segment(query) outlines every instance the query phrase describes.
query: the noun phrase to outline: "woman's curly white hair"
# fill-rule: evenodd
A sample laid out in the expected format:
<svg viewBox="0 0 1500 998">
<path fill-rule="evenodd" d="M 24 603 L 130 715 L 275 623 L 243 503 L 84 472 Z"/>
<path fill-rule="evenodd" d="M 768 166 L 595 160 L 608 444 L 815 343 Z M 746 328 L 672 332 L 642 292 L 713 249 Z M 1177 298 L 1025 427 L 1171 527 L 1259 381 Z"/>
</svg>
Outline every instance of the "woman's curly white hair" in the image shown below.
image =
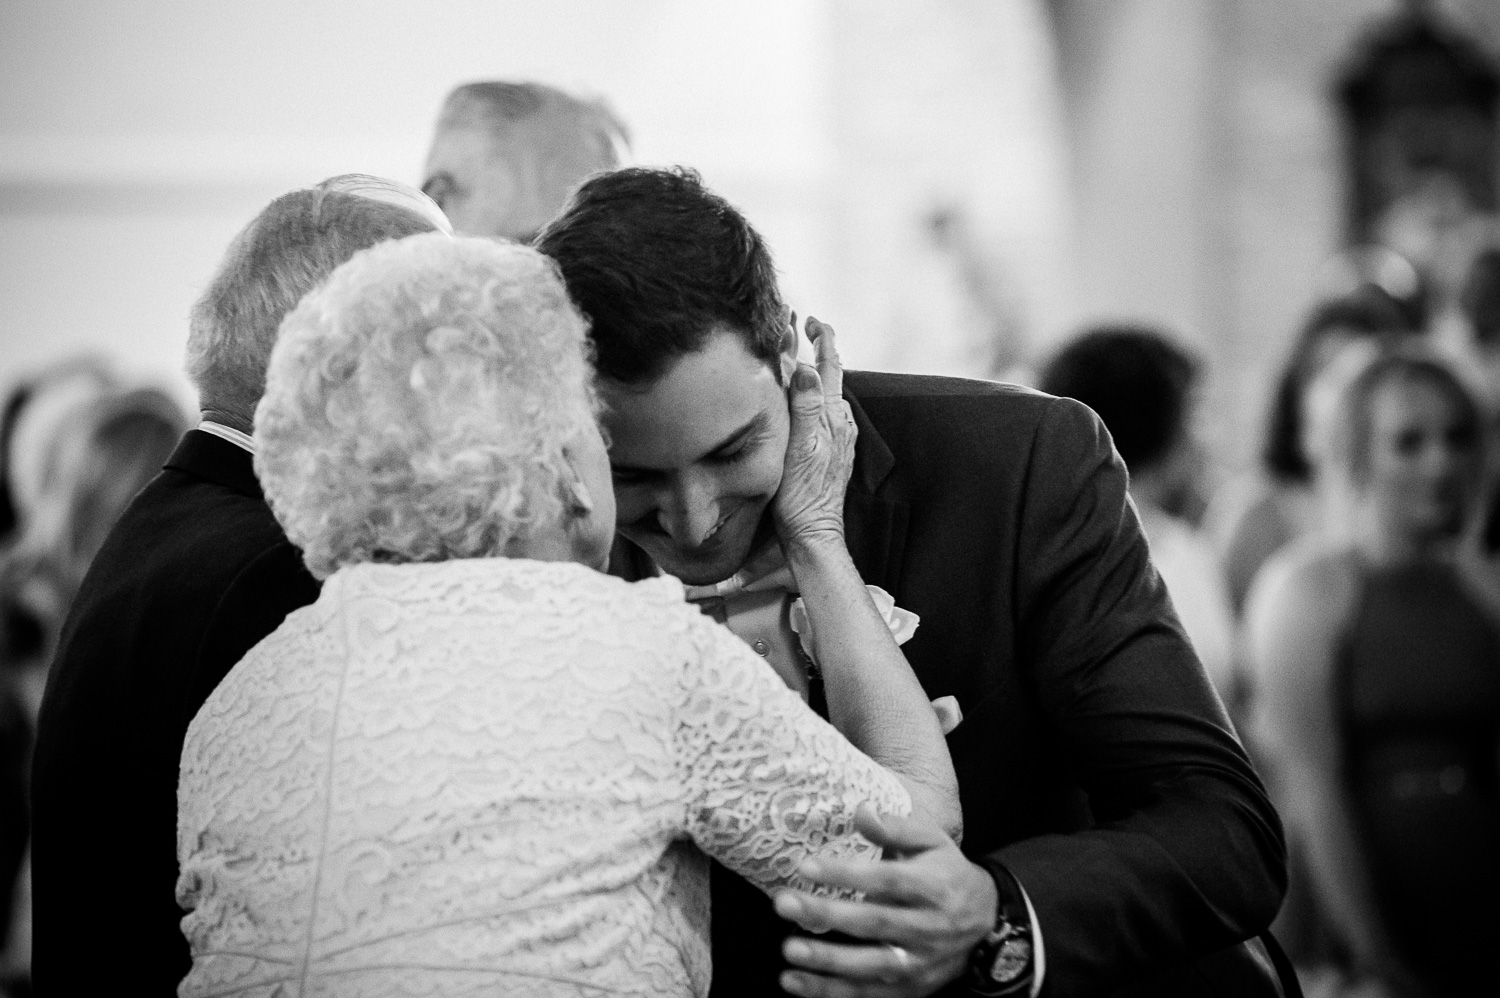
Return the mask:
<svg viewBox="0 0 1500 998">
<path fill-rule="evenodd" d="M 282 323 L 255 420 L 256 470 L 269 503 L 314 576 L 324 579 L 342 566 L 366 561 L 421 562 L 501 555 L 536 530 L 561 529 L 574 480 L 563 447 L 596 417 L 586 322 L 572 305 L 553 262 L 533 250 L 517 245 L 432 233 L 386 242 L 356 254 L 299 304 Z"/>
</svg>

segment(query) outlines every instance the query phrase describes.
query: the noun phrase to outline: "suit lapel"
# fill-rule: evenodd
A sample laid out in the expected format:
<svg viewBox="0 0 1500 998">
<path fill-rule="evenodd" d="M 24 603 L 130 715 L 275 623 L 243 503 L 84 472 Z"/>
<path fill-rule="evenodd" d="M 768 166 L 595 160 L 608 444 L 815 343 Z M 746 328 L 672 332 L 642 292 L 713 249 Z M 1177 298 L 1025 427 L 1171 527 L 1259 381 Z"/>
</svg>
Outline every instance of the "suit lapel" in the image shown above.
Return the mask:
<svg viewBox="0 0 1500 998">
<path fill-rule="evenodd" d="M 846 545 L 861 576 L 869 584 L 875 584 L 895 595 L 897 591 L 910 507 L 906 502 L 877 496 L 877 492 L 894 470 L 895 460 L 892 451 L 877 431 L 862 406 L 846 384 L 843 395 L 851 408 L 858 430 L 854 467 L 844 507 Z"/>
<path fill-rule="evenodd" d="M 861 576 L 867 584 L 877 585 L 894 595 L 897 588 L 906 532 L 908 509 L 907 503 L 851 493 L 846 497 L 845 510 L 846 545 Z"/>
</svg>

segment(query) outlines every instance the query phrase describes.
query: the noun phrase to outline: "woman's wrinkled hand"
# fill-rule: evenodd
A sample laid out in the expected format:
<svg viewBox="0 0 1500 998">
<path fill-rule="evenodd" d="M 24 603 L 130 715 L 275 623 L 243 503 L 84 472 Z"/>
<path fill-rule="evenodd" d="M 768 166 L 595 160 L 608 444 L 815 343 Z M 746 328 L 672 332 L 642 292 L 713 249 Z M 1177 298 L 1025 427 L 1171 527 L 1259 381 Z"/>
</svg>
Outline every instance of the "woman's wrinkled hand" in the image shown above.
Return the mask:
<svg viewBox="0 0 1500 998">
<path fill-rule="evenodd" d="M 843 500 L 852 471 L 857 430 L 850 405 L 842 396 L 842 369 L 830 327 L 809 316 L 805 328 L 815 352 L 815 366 L 799 362 L 788 387 L 791 424 L 782 480 L 773 507 L 776 529 L 784 546 L 812 545 L 826 539 L 844 540 Z"/>
</svg>

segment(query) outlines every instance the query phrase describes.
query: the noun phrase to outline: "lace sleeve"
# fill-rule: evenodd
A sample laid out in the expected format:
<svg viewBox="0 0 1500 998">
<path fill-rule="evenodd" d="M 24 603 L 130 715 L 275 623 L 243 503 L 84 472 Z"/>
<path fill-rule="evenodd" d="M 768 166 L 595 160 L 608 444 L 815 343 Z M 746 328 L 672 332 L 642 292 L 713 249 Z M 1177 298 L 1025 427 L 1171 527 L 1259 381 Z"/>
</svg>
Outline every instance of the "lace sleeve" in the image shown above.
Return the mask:
<svg viewBox="0 0 1500 998">
<path fill-rule="evenodd" d="M 788 885 L 812 889 L 794 870 L 810 855 L 879 858 L 881 850 L 853 830 L 855 810 L 864 803 L 883 813 L 909 814 L 911 804 L 906 789 L 895 776 L 858 749 L 786 687 L 770 666 L 727 630 L 698 615 L 688 633 L 692 651 L 683 667 L 675 738 L 688 796 L 686 824 L 689 833 L 702 850 L 765 891 Z"/>
</svg>

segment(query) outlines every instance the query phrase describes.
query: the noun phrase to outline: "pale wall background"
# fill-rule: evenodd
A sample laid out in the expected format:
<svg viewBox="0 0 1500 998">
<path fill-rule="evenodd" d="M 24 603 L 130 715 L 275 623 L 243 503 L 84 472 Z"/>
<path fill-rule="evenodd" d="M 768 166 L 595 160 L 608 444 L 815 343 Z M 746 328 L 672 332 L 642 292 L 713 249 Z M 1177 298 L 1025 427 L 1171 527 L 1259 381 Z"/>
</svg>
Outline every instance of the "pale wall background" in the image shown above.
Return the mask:
<svg viewBox="0 0 1500 998">
<path fill-rule="evenodd" d="M 773 243 L 793 307 L 836 324 L 850 365 L 984 375 L 1043 354 L 1082 322 L 1121 317 L 1163 323 L 1205 354 L 1223 467 L 1244 466 L 1256 446 L 1266 383 L 1314 289 L 1313 274 L 1338 243 L 1342 193 L 1339 136 L 1328 85 L 1362 33 L 1397 0 L 692 0 L 363 0 L 152 0 L 148 2 L 0 0 L 0 385 L 72 351 L 96 349 L 192 398 L 178 372 L 187 310 L 232 234 L 272 197 L 338 172 L 367 171 L 416 182 L 438 103 L 454 83 L 483 78 L 532 78 L 607 98 L 632 127 L 639 162 L 692 164 L 745 211 Z M 1500 51 L 1500 2 L 1448 0 L 1437 5 L 1494 51 Z M 927 219 L 940 207 L 962 219 L 962 254 L 935 241 Z"/>
</svg>

